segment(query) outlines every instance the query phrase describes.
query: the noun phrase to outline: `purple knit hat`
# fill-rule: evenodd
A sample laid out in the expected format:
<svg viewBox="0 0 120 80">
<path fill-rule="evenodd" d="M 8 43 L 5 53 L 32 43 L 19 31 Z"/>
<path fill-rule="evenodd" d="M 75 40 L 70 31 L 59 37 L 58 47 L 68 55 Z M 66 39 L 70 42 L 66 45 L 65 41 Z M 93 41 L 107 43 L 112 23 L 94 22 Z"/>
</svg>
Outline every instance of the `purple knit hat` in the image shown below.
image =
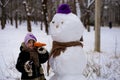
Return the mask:
<svg viewBox="0 0 120 80">
<path fill-rule="evenodd" d="M 28 41 L 32 39 L 32 40 L 37 41 L 36 37 L 31 33 L 29 33 L 25 36 L 24 41 L 25 45 L 27 45 Z"/>
<path fill-rule="evenodd" d="M 57 12 L 58 13 L 67 14 L 71 13 L 71 11 L 68 4 L 62 4 L 58 7 Z"/>
</svg>

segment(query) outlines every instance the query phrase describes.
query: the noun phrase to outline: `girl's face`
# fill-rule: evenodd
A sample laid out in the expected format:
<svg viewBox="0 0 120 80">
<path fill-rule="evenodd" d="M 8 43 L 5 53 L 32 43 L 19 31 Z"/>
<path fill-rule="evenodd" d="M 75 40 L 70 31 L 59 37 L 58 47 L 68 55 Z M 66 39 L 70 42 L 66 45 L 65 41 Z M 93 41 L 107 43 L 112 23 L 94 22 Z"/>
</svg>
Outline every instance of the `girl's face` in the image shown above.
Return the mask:
<svg viewBox="0 0 120 80">
<path fill-rule="evenodd" d="M 35 48 L 34 47 L 34 42 L 36 41 L 32 40 L 29 40 L 27 44 L 27 47 L 31 49 Z"/>
</svg>

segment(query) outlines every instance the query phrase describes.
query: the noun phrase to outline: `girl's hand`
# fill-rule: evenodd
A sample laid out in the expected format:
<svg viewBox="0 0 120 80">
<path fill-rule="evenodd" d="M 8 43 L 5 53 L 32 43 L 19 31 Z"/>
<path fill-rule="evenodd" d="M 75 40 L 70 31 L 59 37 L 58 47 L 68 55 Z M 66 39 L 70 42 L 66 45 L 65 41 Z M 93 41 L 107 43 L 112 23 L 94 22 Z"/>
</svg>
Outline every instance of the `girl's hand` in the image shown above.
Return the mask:
<svg viewBox="0 0 120 80">
<path fill-rule="evenodd" d="M 31 61 L 27 61 L 24 66 L 25 71 L 29 73 L 30 72 L 32 72 L 32 66 Z"/>
<path fill-rule="evenodd" d="M 38 51 L 39 54 L 44 54 L 48 51 L 43 47 L 38 47 L 37 51 Z"/>
</svg>

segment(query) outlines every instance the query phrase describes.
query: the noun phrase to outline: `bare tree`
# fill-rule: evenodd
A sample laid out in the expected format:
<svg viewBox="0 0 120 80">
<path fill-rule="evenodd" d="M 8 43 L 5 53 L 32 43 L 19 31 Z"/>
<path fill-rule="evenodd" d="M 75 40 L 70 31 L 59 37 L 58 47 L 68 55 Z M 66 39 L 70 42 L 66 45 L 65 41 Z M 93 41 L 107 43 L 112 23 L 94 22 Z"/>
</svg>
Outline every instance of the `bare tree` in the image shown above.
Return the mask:
<svg viewBox="0 0 120 80">
<path fill-rule="evenodd" d="M 13 5 L 13 0 L 11 0 L 10 9 L 10 17 L 11 25 L 13 25 L 13 20 L 12 13 L 13 15 L 12 11 Z"/>
<path fill-rule="evenodd" d="M 94 0 L 78 0 L 80 5 L 81 15 L 81 19 L 85 27 L 88 31 L 89 33 L 90 29 L 90 18 L 92 13 L 94 13 L 94 11 L 92 11 L 94 8 Z"/>
<path fill-rule="evenodd" d="M 43 0 L 42 3 L 43 15 L 43 17 L 45 25 L 46 32 L 48 35 L 48 26 L 47 13 L 47 0 Z"/>
<path fill-rule="evenodd" d="M 7 0 L 5 3 L 5 0 L 1 0 L 0 2 L 0 6 L 2 11 L 1 24 L 2 27 L 0 28 L 3 29 L 5 28 L 6 20 L 6 9 L 5 8 L 9 1 L 10 0 Z"/>
<path fill-rule="evenodd" d="M 15 27 L 18 28 L 18 11 L 16 9 L 15 16 Z"/>
<path fill-rule="evenodd" d="M 25 0 L 23 3 L 25 7 L 25 9 L 27 16 L 27 28 L 28 32 L 31 32 L 31 30 L 32 32 L 30 19 L 31 15 L 31 8 Z"/>
</svg>

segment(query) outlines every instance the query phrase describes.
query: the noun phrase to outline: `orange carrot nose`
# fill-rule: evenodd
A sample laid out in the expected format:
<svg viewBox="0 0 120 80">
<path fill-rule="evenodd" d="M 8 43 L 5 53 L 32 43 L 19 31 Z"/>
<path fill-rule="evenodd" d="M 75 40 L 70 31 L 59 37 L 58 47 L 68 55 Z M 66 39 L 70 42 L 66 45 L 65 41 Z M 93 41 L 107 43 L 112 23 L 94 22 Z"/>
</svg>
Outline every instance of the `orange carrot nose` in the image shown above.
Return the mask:
<svg viewBox="0 0 120 80">
<path fill-rule="evenodd" d="M 35 47 L 39 47 L 46 46 L 46 44 L 45 43 L 35 42 L 34 45 Z"/>
</svg>

